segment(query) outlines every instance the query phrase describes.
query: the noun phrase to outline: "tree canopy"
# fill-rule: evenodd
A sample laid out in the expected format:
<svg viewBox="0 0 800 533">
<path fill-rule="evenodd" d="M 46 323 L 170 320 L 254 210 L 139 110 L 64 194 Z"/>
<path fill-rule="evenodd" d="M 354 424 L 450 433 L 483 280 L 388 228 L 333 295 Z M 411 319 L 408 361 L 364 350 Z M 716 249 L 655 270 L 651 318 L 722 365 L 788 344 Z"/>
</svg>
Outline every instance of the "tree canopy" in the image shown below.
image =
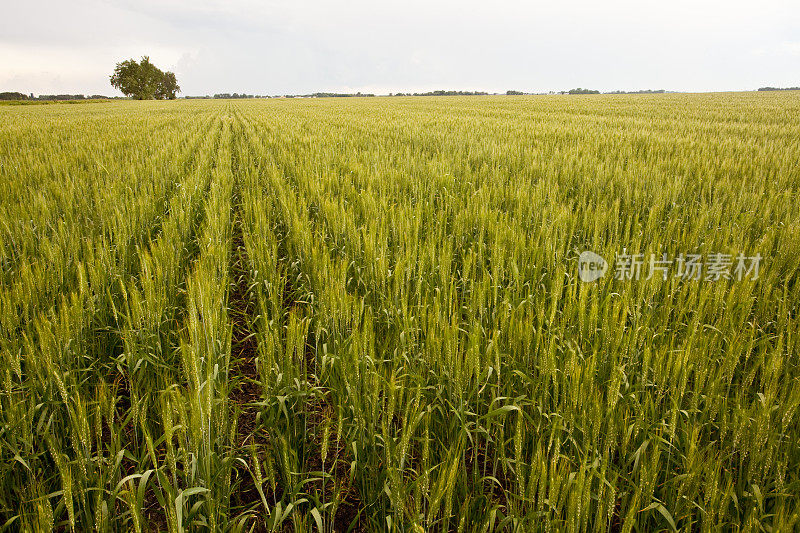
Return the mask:
<svg viewBox="0 0 800 533">
<path fill-rule="evenodd" d="M 110 78 L 111 85 L 126 95 L 140 100 L 149 99 L 176 99 L 176 94 L 180 91 L 175 74 L 171 72 L 164 72 L 151 63 L 148 56 L 144 56 L 140 62 L 130 59 L 117 63 L 114 72 Z"/>
<path fill-rule="evenodd" d="M 0 92 L 0 100 L 24 100 L 28 99 L 28 96 L 22 93 L 18 92 Z"/>
<path fill-rule="evenodd" d="M 572 89 L 567 92 L 570 94 L 598 94 L 601 92 L 598 90 L 594 90 L 582 88 L 575 88 L 577 89 Z"/>
</svg>

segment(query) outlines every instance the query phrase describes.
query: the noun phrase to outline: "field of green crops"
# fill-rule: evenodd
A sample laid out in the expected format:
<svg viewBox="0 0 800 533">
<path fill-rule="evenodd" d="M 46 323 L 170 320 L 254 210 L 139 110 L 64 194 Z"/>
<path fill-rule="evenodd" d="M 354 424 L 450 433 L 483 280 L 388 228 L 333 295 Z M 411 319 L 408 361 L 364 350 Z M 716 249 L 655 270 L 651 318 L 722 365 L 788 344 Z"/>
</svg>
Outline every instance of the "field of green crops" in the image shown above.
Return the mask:
<svg viewBox="0 0 800 533">
<path fill-rule="evenodd" d="M 135 102 L 0 107 L 0 531 L 411 531 L 792 531 L 800 522 L 800 92 L 687 95 L 297 99 L 287 100 Z M 730 277 L 645 276 L 648 257 L 732 256 Z M 579 279 L 579 255 L 586 250 L 607 258 L 609 273 L 592 283 Z M 615 257 L 627 253 L 646 257 L 640 280 L 615 275 Z M 762 257 L 758 272 L 735 276 L 738 255 Z"/>
</svg>

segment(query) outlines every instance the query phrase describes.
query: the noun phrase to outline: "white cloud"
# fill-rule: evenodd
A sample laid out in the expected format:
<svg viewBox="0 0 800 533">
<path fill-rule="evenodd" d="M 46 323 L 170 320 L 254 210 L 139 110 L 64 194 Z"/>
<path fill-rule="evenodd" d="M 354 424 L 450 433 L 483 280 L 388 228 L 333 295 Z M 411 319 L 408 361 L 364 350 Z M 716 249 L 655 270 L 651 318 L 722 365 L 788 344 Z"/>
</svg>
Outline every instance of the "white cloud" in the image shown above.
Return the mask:
<svg viewBox="0 0 800 533">
<path fill-rule="evenodd" d="M 479 89 L 494 91 L 564 89 L 579 85 L 603 90 L 653 88 L 680 90 L 737 90 L 781 82 L 797 85 L 800 33 L 800 11 L 793 0 L 767 0 L 756 5 L 742 0 L 725 1 L 575 0 L 564 3 L 545 1 L 409 0 L 404 2 L 299 0 L 292 2 L 244 0 L 80 0 L 70 3 L 41 0 L 35 13 L 20 3 L 6 7 L 0 25 L 0 90 L 111 93 L 107 78 L 116 60 L 148 54 L 161 67 L 175 70 L 185 94 L 203 94 L 224 91 L 269 94 L 325 90 L 404 91 L 436 88 Z"/>
</svg>

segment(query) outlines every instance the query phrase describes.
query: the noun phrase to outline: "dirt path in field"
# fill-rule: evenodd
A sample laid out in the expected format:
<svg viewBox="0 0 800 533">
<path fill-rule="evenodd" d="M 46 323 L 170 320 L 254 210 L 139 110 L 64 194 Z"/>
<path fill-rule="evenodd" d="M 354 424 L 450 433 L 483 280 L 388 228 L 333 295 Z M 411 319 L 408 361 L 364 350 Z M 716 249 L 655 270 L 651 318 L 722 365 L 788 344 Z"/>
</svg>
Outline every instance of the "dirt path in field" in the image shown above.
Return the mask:
<svg viewBox="0 0 800 533">
<path fill-rule="evenodd" d="M 229 299 L 228 303 L 232 332 L 230 366 L 231 391 L 230 399 L 237 418 L 236 445 L 244 455 L 246 448 L 255 446 L 257 457 L 261 458 L 268 439 L 267 433 L 257 426 L 258 408 L 256 404 L 262 400 L 262 391 L 257 364 L 257 345 L 254 322 L 257 312 L 257 303 L 250 289 L 251 281 L 250 262 L 244 240 L 241 209 L 241 182 L 238 177 L 240 155 L 234 141 L 231 150 L 231 167 L 234 177 L 232 205 L 232 232 Z M 237 468 L 236 473 L 240 487 L 234 496 L 233 504 L 245 509 L 262 500 L 251 474 L 243 468 Z M 265 531 L 263 521 L 257 521 L 254 531 Z"/>
<path fill-rule="evenodd" d="M 229 378 L 231 382 L 230 395 L 231 406 L 237 416 L 236 446 L 240 455 L 252 469 L 254 460 L 265 461 L 273 446 L 268 428 L 260 418 L 264 397 L 264 384 L 258 366 L 258 341 L 256 336 L 259 305 L 253 287 L 256 277 L 246 248 L 242 203 L 243 181 L 240 174 L 249 157 L 255 157 L 246 144 L 237 142 L 245 132 L 241 117 L 234 110 L 232 124 L 231 168 L 234 178 L 232 205 L 232 231 L 229 298 L 228 303 L 232 334 Z M 238 511 L 252 510 L 257 517 L 254 531 L 266 530 L 264 510 L 261 504 L 263 495 L 270 507 L 284 498 L 286 489 L 278 480 L 274 487 L 262 485 L 261 493 L 249 471 L 243 467 L 237 467 L 235 475 L 240 486 L 233 496 L 232 505 L 239 507 Z M 349 462 L 342 459 L 344 452 L 340 443 L 334 441 L 329 447 L 329 457 L 335 457 L 334 474 L 347 496 L 337 509 L 335 519 L 332 523 L 333 531 L 364 531 L 359 518 L 360 498 L 349 479 L 347 468 Z M 321 397 L 308 401 L 303 411 L 305 441 L 302 447 L 303 471 L 314 472 L 322 470 L 320 424 L 323 420 L 324 401 Z M 314 343 L 306 340 L 305 361 L 311 382 L 317 383 Z M 305 490 L 317 495 L 324 491 L 328 499 L 334 498 L 332 482 L 326 488 L 318 481 L 311 481 L 305 485 Z M 296 305 L 292 299 L 295 292 L 288 283 L 284 291 L 284 309 L 293 309 Z M 291 527 L 289 520 L 283 527 Z M 329 441 L 336 440 L 329 435 Z"/>
</svg>

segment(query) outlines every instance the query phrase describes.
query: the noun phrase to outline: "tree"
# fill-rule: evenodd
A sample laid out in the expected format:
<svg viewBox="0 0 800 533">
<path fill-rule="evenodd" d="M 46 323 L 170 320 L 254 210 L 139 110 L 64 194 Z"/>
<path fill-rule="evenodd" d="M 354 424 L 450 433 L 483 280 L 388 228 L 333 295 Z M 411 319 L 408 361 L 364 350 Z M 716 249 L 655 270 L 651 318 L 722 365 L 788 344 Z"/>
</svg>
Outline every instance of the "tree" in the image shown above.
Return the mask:
<svg viewBox="0 0 800 533">
<path fill-rule="evenodd" d="M 159 85 L 156 91 L 155 97 L 158 99 L 176 99 L 176 93 L 180 91 L 174 72 L 164 72 Z"/>
<path fill-rule="evenodd" d="M 22 93 L 18 92 L 2 92 L 0 95 L 0 100 L 27 100 L 28 96 Z"/>
<path fill-rule="evenodd" d="M 599 90 L 594 90 L 582 88 L 578 88 L 576 89 L 572 89 L 567 92 L 572 95 L 577 94 L 599 94 Z"/>
<path fill-rule="evenodd" d="M 180 91 L 174 72 L 162 72 L 151 62 L 148 56 L 144 56 L 140 62 L 130 59 L 117 63 L 114 72 L 110 78 L 111 85 L 126 95 L 140 100 L 149 99 L 176 99 L 176 93 Z"/>
</svg>

